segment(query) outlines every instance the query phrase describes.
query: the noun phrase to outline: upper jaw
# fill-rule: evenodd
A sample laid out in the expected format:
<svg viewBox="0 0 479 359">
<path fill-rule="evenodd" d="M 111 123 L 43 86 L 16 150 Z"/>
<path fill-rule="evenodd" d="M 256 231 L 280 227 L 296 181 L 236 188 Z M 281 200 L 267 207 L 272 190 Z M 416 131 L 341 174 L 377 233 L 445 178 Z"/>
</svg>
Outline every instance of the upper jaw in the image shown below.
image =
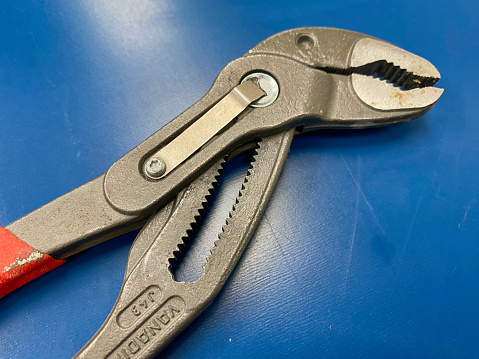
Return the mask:
<svg viewBox="0 0 479 359">
<path fill-rule="evenodd" d="M 445 90 L 433 86 L 440 78 L 439 71 L 427 60 L 384 41 L 356 32 L 330 28 L 306 27 L 283 31 L 263 41 L 248 52 L 245 56 L 264 54 L 285 57 L 308 67 L 324 71 L 337 78 L 333 81 L 350 84 L 343 85 L 341 91 L 337 96 L 343 97 L 351 108 L 364 108 L 363 113 L 370 113 L 372 121 L 371 126 L 405 121 L 418 117 L 431 109 Z M 354 123 L 354 127 L 368 127 L 368 121 L 352 112 L 332 108 L 330 112 L 337 112 L 340 116 L 333 116 L 336 122 Z M 365 105 L 370 110 L 364 109 Z"/>
</svg>

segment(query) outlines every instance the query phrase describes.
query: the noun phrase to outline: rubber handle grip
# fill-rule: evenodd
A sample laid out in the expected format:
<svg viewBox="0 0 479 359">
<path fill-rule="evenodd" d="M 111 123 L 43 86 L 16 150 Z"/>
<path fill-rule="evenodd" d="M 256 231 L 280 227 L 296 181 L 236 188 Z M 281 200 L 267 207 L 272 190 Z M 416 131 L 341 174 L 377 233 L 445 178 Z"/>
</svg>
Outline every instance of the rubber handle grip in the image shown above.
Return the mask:
<svg viewBox="0 0 479 359">
<path fill-rule="evenodd" d="M 55 268 L 67 261 L 65 260 L 58 260 L 53 258 L 49 255 L 34 249 L 19 239 L 7 230 L 0 226 L 0 299 L 4 296 L 30 281 Z"/>
</svg>

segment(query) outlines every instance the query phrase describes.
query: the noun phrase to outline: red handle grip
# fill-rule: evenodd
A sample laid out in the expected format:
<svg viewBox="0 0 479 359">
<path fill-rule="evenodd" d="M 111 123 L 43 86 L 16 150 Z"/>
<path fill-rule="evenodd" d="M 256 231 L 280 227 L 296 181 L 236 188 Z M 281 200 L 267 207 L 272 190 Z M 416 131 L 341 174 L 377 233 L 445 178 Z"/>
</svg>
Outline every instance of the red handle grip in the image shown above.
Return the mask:
<svg viewBox="0 0 479 359">
<path fill-rule="evenodd" d="M 0 298 L 6 295 L 19 287 L 64 263 L 67 260 L 58 260 L 53 258 L 49 255 L 34 249 L 19 239 L 7 230 L 0 226 Z"/>
</svg>

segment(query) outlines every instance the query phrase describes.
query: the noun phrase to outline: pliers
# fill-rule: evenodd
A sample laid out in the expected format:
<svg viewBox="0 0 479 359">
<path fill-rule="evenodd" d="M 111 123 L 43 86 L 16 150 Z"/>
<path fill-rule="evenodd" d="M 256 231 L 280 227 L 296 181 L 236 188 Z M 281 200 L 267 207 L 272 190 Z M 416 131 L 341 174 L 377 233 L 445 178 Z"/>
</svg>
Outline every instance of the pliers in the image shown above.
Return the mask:
<svg viewBox="0 0 479 359">
<path fill-rule="evenodd" d="M 359 33 L 337 29 L 312 27 L 288 30 L 268 38 L 239 58 L 226 65 L 203 98 L 116 162 L 102 175 L 0 229 L 0 297 L 65 262 L 68 257 L 94 245 L 139 227 L 144 226 L 132 246 L 121 291 L 112 311 L 100 329 L 75 357 L 82 358 L 146 358 L 154 356 L 209 305 L 225 283 L 244 250 L 263 213 L 285 161 L 294 135 L 323 128 L 362 128 L 388 125 L 411 120 L 429 112 L 444 91 L 434 86 L 441 76 L 436 68 L 426 60 L 381 40 Z M 203 275 L 195 282 L 177 282 L 171 271 L 172 264 L 184 249 L 211 196 L 225 163 L 238 154 L 249 149 L 256 153 L 232 211 L 203 268 Z"/>
</svg>

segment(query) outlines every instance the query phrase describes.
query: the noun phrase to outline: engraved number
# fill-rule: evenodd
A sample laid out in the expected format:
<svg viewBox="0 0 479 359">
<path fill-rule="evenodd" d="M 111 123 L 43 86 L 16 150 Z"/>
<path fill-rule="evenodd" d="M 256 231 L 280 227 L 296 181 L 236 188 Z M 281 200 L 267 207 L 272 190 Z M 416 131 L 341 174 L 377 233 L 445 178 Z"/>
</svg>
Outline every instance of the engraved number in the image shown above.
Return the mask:
<svg viewBox="0 0 479 359">
<path fill-rule="evenodd" d="M 136 305 L 133 305 L 131 309 L 133 314 L 136 316 L 142 315 L 141 314 L 141 313 L 138 309 Z"/>
<path fill-rule="evenodd" d="M 142 308 L 147 309 L 148 307 L 148 301 L 150 301 L 152 303 L 156 302 L 155 301 L 154 295 L 156 295 L 157 294 L 153 291 L 151 291 L 146 295 L 147 299 L 141 299 L 137 302 L 138 304 L 138 306 L 137 305 L 133 305 L 131 308 L 132 313 L 136 316 L 140 316 L 142 314 L 138 307 L 144 307 Z"/>
</svg>

